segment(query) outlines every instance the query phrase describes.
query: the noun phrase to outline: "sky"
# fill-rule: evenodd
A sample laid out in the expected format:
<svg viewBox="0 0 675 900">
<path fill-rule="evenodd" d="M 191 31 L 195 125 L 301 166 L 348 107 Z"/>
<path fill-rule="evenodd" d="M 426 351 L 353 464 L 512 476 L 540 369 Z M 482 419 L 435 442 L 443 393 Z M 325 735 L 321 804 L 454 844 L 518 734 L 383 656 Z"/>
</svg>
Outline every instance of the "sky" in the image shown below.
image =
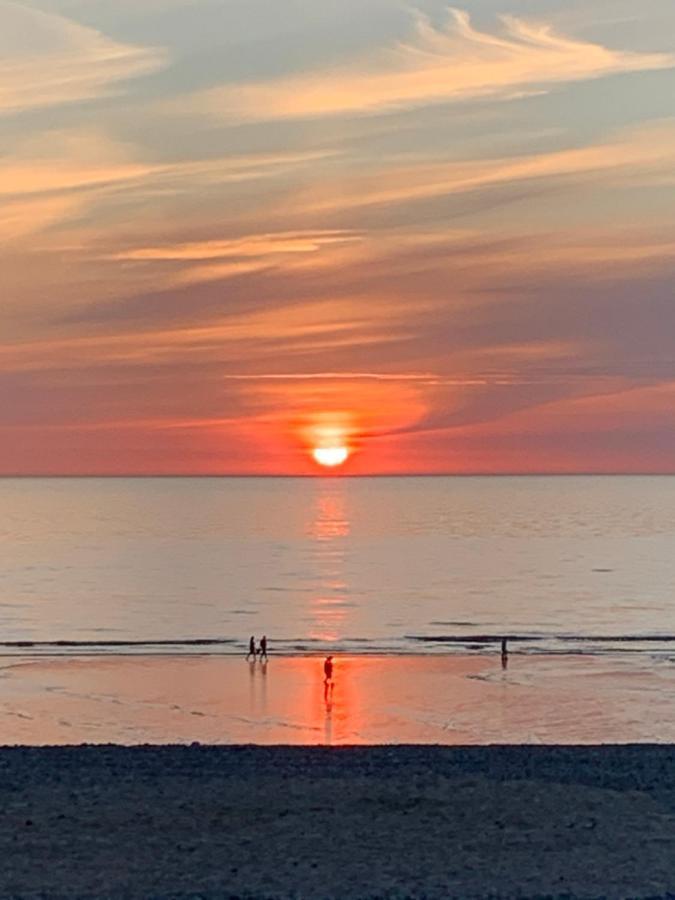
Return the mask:
<svg viewBox="0 0 675 900">
<path fill-rule="evenodd" d="M 311 450 L 349 451 L 345 473 L 675 472 L 675 4 L 668 0 L 468 0 L 455 8 L 437 0 L 102 0 L 0 0 L 0 474 L 314 474 L 320 470 Z"/>
</svg>

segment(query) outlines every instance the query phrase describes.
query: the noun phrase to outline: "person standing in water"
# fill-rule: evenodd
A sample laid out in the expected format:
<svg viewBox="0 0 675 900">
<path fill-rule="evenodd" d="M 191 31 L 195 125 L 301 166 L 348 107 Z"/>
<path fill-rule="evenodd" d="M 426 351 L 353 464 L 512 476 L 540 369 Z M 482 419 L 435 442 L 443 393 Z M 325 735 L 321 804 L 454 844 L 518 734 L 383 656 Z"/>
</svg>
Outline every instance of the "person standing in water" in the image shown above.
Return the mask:
<svg viewBox="0 0 675 900">
<path fill-rule="evenodd" d="M 508 662 L 507 637 L 503 637 L 501 643 L 501 660 L 502 668 L 506 670 Z"/>
<path fill-rule="evenodd" d="M 247 661 L 252 657 L 255 662 L 256 657 L 256 653 L 255 640 L 254 636 L 250 636 L 249 649 L 246 658 Z"/>
<path fill-rule="evenodd" d="M 264 659 L 266 663 L 268 659 L 267 652 L 267 638 L 264 634 L 260 640 L 260 660 L 262 661 Z"/>
</svg>

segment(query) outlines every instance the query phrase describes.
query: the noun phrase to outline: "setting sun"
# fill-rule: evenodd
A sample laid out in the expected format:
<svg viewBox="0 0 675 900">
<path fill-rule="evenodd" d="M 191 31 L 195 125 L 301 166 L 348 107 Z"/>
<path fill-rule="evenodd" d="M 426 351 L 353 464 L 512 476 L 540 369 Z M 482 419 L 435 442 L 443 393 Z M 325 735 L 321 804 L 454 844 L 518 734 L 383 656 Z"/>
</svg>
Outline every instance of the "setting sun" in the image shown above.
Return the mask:
<svg viewBox="0 0 675 900">
<path fill-rule="evenodd" d="M 348 447 L 343 446 L 336 446 L 332 447 L 317 447 L 313 449 L 312 454 L 316 462 L 323 466 L 330 467 L 338 466 L 345 462 L 349 455 Z"/>
</svg>

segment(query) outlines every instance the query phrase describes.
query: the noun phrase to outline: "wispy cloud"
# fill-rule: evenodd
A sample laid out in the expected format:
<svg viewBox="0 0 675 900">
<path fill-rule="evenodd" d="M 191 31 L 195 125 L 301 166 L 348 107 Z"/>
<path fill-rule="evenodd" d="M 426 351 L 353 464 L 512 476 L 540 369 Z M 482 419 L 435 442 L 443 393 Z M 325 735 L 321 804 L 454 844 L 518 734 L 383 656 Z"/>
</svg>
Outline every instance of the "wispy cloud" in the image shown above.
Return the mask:
<svg viewBox="0 0 675 900">
<path fill-rule="evenodd" d="M 305 211 L 326 211 L 394 204 L 452 194 L 458 194 L 528 181 L 577 176 L 610 177 L 616 175 L 621 177 L 621 184 L 625 187 L 632 180 L 671 181 L 675 156 L 675 120 L 644 124 L 638 129 L 628 130 L 602 143 L 551 151 L 540 154 L 476 160 L 430 161 L 414 161 L 406 165 L 392 163 L 362 174 L 323 182 L 308 189 L 297 201 Z"/>
<path fill-rule="evenodd" d="M 317 230 L 255 234 L 233 239 L 217 239 L 132 248 L 113 254 L 112 259 L 150 264 L 171 265 L 168 282 L 175 284 L 186 284 L 224 279 L 265 270 L 273 266 L 278 267 L 300 255 L 314 255 L 328 248 L 352 244 L 360 240 L 360 236 L 352 232 L 336 230 Z"/>
<path fill-rule="evenodd" d="M 0 196 L 20 196 L 55 193 L 139 179 L 160 172 L 164 167 L 135 161 L 128 148 L 117 144 L 103 136 L 89 132 L 74 132 L 69 134 L 51 133 L 37 141 L 26 142 L 0 160 Z"/>
<path fill-rule="evenodd" d="M 0 9 L 0 115 L 30 109 L 71 103 L 109 94 L 119 88 L 121 82 L 156 71 L 166 63 L 166 53 L 161 49 L 125 44 L 110 39 L 96 30 L 78 24 L 62 16 L 37 10 L 6 0 L 1 0 Z"/>
<path fill-rule="evenodd" d="M 548 25 L 502 15 L 499 35 L 475 29 L 467 13 L 450 7 L 445 26 L 437 27 L 426 17 L 418 14 L 412 39 L 372 56 L 330 70 L 306 72 L 264 81 L 213 88 L 191 102 L 195 107 L 225 118 L 245 120 L 266 120 L 348 114 L 370 114 L 480 97 L 505 98 L 542 89 L 550 85 L 602 77 L 616 73 L 675 67 L 675 54 L 628 52 L 557 33 Z"/>
<path fill-rule="evenodd" d="M 127 260 L 160 261 L 175 261 L 220 259 L 230 257 L 256 257 L 289 253 L 303 253 L 314 252 L 326 245 L 358 240 L 358 236 L 350 232 L 340 231 L 296 231 L 253 235 L 234 239 L 216 240 L 171 244 L 161 246 L 134 248 L 115 254 L 113 258 Z"/>
<path fill-rule="evenodd" d="M 82 209 L 78 197 L 50 197 L 33 198 L 14 202 L 4 202 L 0 204 L 0 238 L 3 242 L 33 234 L 78 213 Z"/>
<path fill-rule="evenodd" d="M 156 176 L 167 167 L 136 161 L 130 148 L 93 131 L 74 130 L 70 132 L 52 132 L 20 142 L 0 158 L 0 231 L 5 239 L 22 238 L 81 215 L 94 201 L 111 188 L 117 189 L 124 185 L 136 185 L 151 176 Z"/>
<path fill-rule="evenodd" d="M 223 314 L 206 324 L 148 328 L 142 331 L 135 329 L 113 334 L 85 334 L 71 337 L 22 343 L 12 342 L 0 343 L 0 370 L 5 372 L 38 370 L 106 367 L 115 364 L 178 364 L 182 360 L 206 363 L 215 361 L 221 363 L 226 348 L 228 363 L 267 361 L 272 353 L 289 361 L 311 352 L 320 354 L 329 350 L 390 344 L 409 336 L 408 304 L 402 301 L 374 302 L 371 297 L 367 304 L 359 297 L 312 301 L 230 315 Z"/>
<path fill-rule="evenodd" d="M 154 161 L 142 158 L 137 147 L 113 139 L 104 132 L 89 128 L 51 130 L 15 142 L 0 158 L 0 198 L 4 202 L 0 214 L 0 229 L 5 238 L 19 237 L 37 232 L 86 212 L 93 206 L 104 204 L 108 195 L 126 192 L 131 202 L 139 206 L 150 193 L 183 196 L 190 191 L 214 185 L 219 188 L 259 180 L 287 177 L 290 172 L 327 155 L 319 152 L 258 153 L 202 159 L 189 159 L 170 162 Z M 118 254 L 118 260 L 167 259 L 183 252 L 184 258 L 203 259 L 227 256 L 225 249 L 214 244 L 210 249 L 204 245 L 200 256 L 198 245 L 186 244 L 172 248 L 150 248 Z M 320 239 L 328 241 L 331 236 L 327 233 Z M 98 227 L 105 227 L 104 216 Z"/>
<path fill-rule="evenodd" d="M 326 372 L 318 372 L 264 373 L 228 373 L 222 376 L 225 380 L 258 381 L 313 381 L 318 380 L 341 381 L 390 381 L 394 382 L 403 381 L 408 381 L 426 383 L 438 381 L 439 376 L 433 373 L 417 373 L 407 372 L 399 373 L 334 371 Z"/>
</svg>

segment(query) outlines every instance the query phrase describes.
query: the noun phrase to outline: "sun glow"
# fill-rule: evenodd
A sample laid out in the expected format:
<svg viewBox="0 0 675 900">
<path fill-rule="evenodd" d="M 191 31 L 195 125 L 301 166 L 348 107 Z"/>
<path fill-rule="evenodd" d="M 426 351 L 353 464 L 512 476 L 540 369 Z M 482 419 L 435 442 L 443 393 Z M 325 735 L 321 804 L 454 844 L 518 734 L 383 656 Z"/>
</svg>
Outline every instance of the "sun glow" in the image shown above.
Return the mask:
<svg viewBox="0 0 675 900">
<path fill-rule="evenodd" d="M 321 447 L 315 447 L 312 451 L 312 455 L 315 461 L 322 466 L 331 467 L 338 466 L 345 462 L 349 455 L 349 449 L 345 446 L 325 446 Z"/>
</svg>

